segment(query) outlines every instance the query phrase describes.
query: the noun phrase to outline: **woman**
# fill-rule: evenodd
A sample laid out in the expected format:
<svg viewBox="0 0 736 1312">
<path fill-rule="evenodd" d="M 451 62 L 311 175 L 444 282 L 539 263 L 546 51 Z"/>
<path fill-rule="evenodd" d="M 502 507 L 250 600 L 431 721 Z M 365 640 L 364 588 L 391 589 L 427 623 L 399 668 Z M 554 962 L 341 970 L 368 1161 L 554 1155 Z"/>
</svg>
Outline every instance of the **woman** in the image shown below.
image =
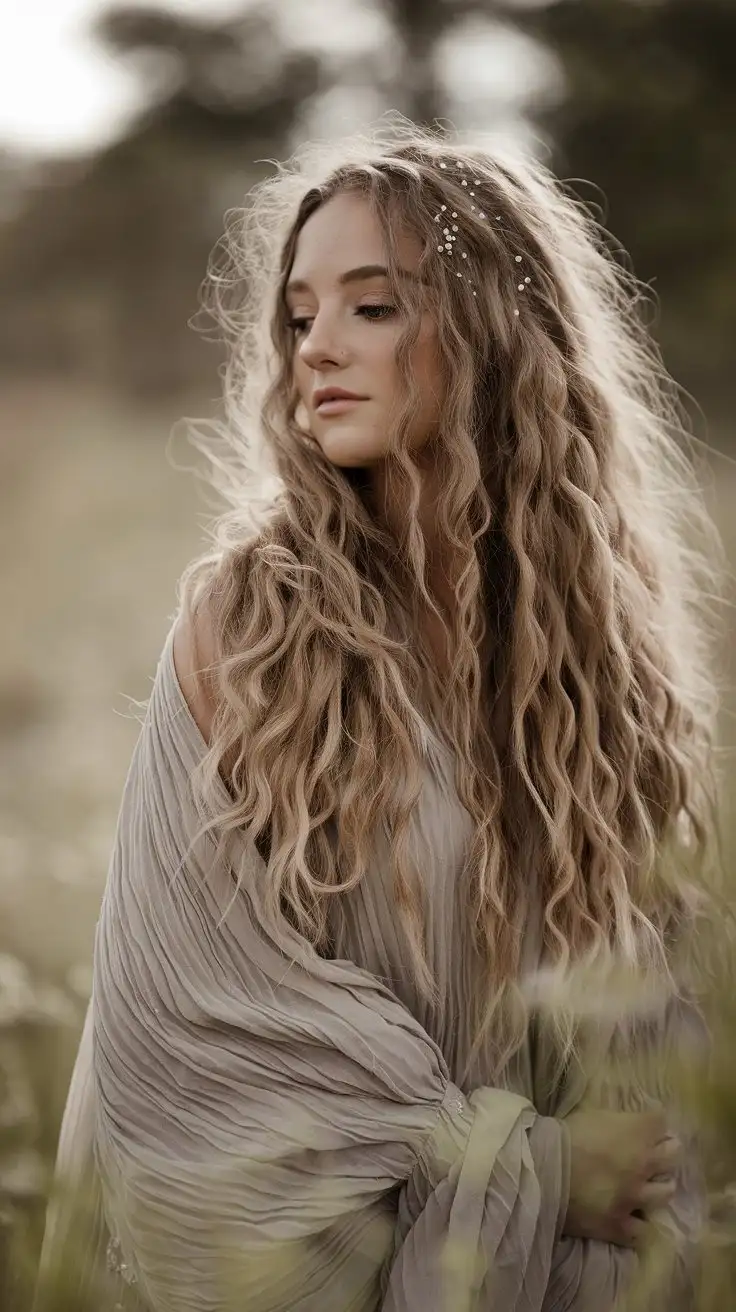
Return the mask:
<svg viewBox="0 0 736 1312">
<path fill-rule="evenodd" d="M 126 785 L 95 945 L 94 990 L 61 1136 L 59 1179 L 100 1189 L 90 1257 L 76 1265 L 101 1308 L 97 1255 L 106 1250 L 118 1304 L 165 1312 L 219 1309 L 605 1311 L 634 1281 L 654 1233 L 672 1239 L 667 1304 L 691 1306 L 694 1245 L 704 1212 L 696 1159 L 667 1090 L 667 1053 L 701 1057 L 704 1035 L 683 986 L 699 901 L 692 871 L 707 850 L 714 796 L 710 756 L 715 699 L 702 597 L 714 594 L 718 543 L 677 437 L 682 431 L 671 386 L 636 311 L 637 283 L 609 259 L 595 223 L 538 162 L 401 125 L 385 133 L 304 151 L 255 190 L 211 274 L 215 310 L 231 341 L 225 388 L 228 492 L 213 551 L 187 568 Z M 646 1014 L 625 1005 L 581 1011 L 562 987 L 584 969 L 606 974 L 634 973 L 648 985 Z M 277 495 L 256 505 L 256 487 L 275 474 Z M 700 543 L 685 541 L 683 523 L 702 528 Z M 58 1216 L 46 1252 L 63 1236 Z"/>
</svg>

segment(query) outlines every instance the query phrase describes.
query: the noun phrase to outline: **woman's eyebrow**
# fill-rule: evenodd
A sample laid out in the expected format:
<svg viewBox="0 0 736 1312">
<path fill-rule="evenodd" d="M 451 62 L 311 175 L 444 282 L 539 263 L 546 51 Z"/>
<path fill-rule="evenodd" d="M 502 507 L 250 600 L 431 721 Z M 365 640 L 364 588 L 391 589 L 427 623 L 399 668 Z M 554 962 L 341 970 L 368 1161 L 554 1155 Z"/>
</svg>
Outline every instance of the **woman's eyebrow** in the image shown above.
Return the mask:
<svg viewBox="0 0 736 1312">
<path fill-rule="evenodd" d="M 343 286 L 358 281 L 364 281 L 375 278 L 386 278 L 390 275 L 388 269 L 384 266 L 376 264 L 369 264 L 349 270 L 341 274 L 338 279 L 338 285 Z M 302 279 L 297 279 L 289 282 L 286 286 L 284 295 L 311 291 L 309 283 Z M 407 270 L 399 270 L 400 275 L 414 281 L 416 276 Z"/>
</svg>

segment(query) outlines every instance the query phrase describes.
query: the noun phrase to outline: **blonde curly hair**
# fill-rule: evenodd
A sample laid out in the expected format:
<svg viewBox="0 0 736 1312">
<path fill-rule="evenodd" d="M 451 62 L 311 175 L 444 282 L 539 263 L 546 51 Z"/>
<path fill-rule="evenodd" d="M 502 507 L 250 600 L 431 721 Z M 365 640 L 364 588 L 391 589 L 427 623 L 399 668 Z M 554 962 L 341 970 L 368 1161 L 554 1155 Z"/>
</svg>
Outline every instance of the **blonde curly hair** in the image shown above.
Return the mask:
<svg viewBox="0 0 736 1312">
<path fill-rule="evenodd" d="M 522 939 L 533 901 L 543 905 L 544 959 L 560 968 L 613 955 L 638 968 L 669 971 L 668 945 L 697 912 L 697 877 L 715 825 L 716 599 L 724 569 L 722 549 L 697 478 L 684 410 L 640 313 L 643 286 L 609 254 L 606 231 L 541 162 L 522 153 L 421 129 L 403 120 L 335 143 L 308 145 L 253 189 L 243 210 L 232 211 L 209 268 L 206 303 L 230 344 L 224 376 L 225 417 L 192 437 L 211 459 L 212 480 L 229 505 L 213 526 L 212 548 L 190 564 L 180 583 L 181 608 L 191 617 L 205 604 L 214 636 L 217 703 L 210 744 L 193 780 L 212 831 L 247 830 L 266 861 L 271 911 L 320 952 L 329 952 L 328 900 L 355 886 L 371 868 L 371 834 L 385 821 L 392 837 L 396 903 L 416 984 L 430 1002 L 437 994 L 425 953 L 422 881 L 409 856 L 408 827 L 421 790 L 427 735 L 436 729 L 453 750 L 458 794 L 476 826 L 464 876 L 474 944 L 485 981 L 466 1020 L 475 1053 L 484 1039 L 493 1043 L 499 1070 L 521 1041 L 526 1017 L 519 977 Z M 338 468 L 303 440 L 284 292 L 301 227 L 316 208 L 343 191 L 357 192 L 371 203 L 385 235 L 391 289 L 408 325 L 397 352 L 407 394 L 386 461 L 407 518 L 398 541 L 368 513 L 364 470 Z M 436 532 L 462 564 L 450 625 L 451 672 L 441 688 L 417 623 L 418 607 L 428 602 L 425 544 L 418 521 L 420 479 L 405 440 L 415 403 L 410 363 L 421 303 L 434 314 L 446 379 L 436 456 L 442 473 Z M 436 216 L 442 204 L 463 212 L 462 237 L 474 271 L 474 294 L 438 250 Z M 397 233 L 409 229 L 423 244 L 417 288 L 398 278 Z M 458 163 L 471 173 L 494 225 L 470 210 Z M 522 250 L 528 275 L 521 314 L 510 251 Z M 217 776 L 227 777 L 232 804 L 225 814 L 216 805 Z M 481 670 L 478 644 L 491 634 L 490 666 Z"/>
</svg>

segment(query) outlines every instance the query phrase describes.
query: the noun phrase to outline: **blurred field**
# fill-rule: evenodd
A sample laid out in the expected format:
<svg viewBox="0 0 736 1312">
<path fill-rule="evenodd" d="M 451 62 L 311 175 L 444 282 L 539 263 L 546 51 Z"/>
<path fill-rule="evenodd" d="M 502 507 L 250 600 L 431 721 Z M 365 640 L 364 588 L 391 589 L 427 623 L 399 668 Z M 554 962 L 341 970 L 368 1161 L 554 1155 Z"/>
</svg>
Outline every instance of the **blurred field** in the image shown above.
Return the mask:
<svg viewBox="0 0 736 1312">
<path fill-rule="evenodd" d="M 83 990 L 98 902 L 105 874 L 119 797 L 138 727 L 133 700 L 147 697 L 156 658 L 176 603 L 175 584 L 181 569 L 200 544 L 197 514 L 206 509 L 192 479 L 175 472 L 164 451 L 174 415 L 124 407 L 103 394 L 49 387 L 30 392 L 5 390 L 0 398 L 0 450 L 3 640 L 0 657 L 0 951 L 15 951 L 29 966 L 62 982 L 65 978 Z"/>
<path fill-rule="evenodd" d="M 176 599 L 174 587 L 184 565 L 199 548 L 207 507 L 197 481 L 173 469 L 166 450 L 171 428 L 181 414 L 124 404 L 104 392 L 47 385 L 29 390 L 6 388 L 0 397 L 0 455 L 3 643 L 0 652 L 0 954 L 13 954 L 29 967 L 30 975 L 60 986 L 60 995 L 79 1006 L 71 1011 L 66 1050 L 57 1076 L 62 1089 L 76 1034 L 76 1019 L 87 995 L 94 928 L 124 779 L 138 731 L 136 700 L 145 698 Z M 720 459 L 714 465 L 719 520 L 736 564 L 736 471 Z M 733 721 L 724 722 L 723 747 L 734 743 Z M 185 444 L 177 439 L 175 450 L 178 463 L 185 461 Z"/>
</svg>

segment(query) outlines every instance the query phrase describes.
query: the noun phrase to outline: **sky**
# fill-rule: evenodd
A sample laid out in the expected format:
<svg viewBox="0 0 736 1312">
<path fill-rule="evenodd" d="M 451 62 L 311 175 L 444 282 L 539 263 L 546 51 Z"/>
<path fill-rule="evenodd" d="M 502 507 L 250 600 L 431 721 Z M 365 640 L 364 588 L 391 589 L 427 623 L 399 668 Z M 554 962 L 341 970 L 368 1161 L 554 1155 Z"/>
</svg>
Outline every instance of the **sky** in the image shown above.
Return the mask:
<svg viewBox="0 0 736 1312">
<path fill-rule="evenodd" d="M 86 25 L 111 5 L 108 0 L 0 0 L 0 142 L 32 155 L 81 153 L 117 136 L 142 104 L 143 94 L 138 74 L 97 47 L 85 32 Z M 461 117 L 462 95 L 482 117 L 484 102 L 502 99 L 513 113 L 530 87 L 548 80 L 551 69 L 516 36 L 496 33 L 492 40 L 479 29 L 461 29 L 446 51 L 446 73 L 458 90 Z M 376 8 L 359 0 L 273 0 L 275 13 L 298 45 L 340 49 L 378 44 L 384 34 Z M 244 10 L 248 0 L 125 0 L 130 6 L 161 8 L 215 20 Z M 338 106 L 341 113 L 348 109 L 354 118 L 386 107 L 357 103 Z"/>
<path fill-rule="evenodd" d="M 86 35 L 84 26 L 110 6 L 103 0 L 0 0 L 0 140 L 36 153 L 63 153 L 83 150 L 115 135 L 140 105 L 141 95 L 137 75 L 105 55 Z M 242 8 L 242 0 L 155 0 L 157 7 L 190 13 L 227 14 Z"/>
</svg>

